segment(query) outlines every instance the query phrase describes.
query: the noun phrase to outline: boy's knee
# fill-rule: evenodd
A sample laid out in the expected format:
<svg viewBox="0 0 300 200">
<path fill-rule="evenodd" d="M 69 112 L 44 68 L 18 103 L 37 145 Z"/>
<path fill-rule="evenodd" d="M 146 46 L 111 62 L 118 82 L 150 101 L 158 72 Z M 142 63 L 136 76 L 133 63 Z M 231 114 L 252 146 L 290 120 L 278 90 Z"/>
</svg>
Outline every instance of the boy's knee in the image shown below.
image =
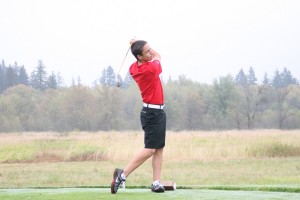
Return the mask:
<svg viewBox="0 0 300 200">
<path fill-rule="evenodd" d="M 154 155 L 156 151 L 156 149 L 147 149 L 147 151 L 149 155 L 150 156 Z"/>
</svg>

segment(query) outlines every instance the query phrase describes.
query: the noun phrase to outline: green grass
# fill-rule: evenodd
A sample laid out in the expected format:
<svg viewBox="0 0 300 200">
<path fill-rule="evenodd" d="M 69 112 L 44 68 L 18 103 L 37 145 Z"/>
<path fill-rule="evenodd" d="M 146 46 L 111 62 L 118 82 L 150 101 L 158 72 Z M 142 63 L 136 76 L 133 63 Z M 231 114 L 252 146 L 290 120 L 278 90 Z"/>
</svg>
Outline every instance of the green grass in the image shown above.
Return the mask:
<svg viewBox="0 0 300 200">
<path fill-rule="evenodd" d="M 174 180 L 178 186 L 194 186 L 213 185 L 224 186 L 237 185 L 241 186 L 248 185 L 263 185 L 283 186 L 287 187 L 292 186 L 296 186 L 300 189 L 300 158 L 269 158 L 271 159 L 233 160 L 197 161 L 187 161 L 183 162 L 177 161 L 167 161 L 163 163 L 162 176 L 162 180 Z M 15 188 L 38 187 L 53 187 L 102 186 L 109 186 L 112 177 L 112 173 L 115 167 L 122 167 L 127 164 L 124 161 L 120 162 L 100 161 L 102 162 L 66 162 L 44 163 L 27 163 L 5 164 L 0 164 L 0 188 Z M 149 160 L 129 176 L 126 185 L 129 186 L 141 186 L 146 187 L 151 184 L 152 175 L 151 162 Z"/>
<path fill-rule="evenodd" d="M 300 195 L 300 136 L 299 131 L 292 131 L 264 130 L 262 131 L 196 132 L 174 133 L 167 133 L 167 145 L 164 152 L 164 159 L 162 171 L 162 180 L 174 180 L 180 189 L 174 193 L 170 192 L 160 195 L 154 194 L 146 190 L 138 190 L 133 188 L 149 188 L 152 178 L 151 159 L 146 162 L 129 176 L 126 182 L 127 188 L 131 188 L 112 196 L 108 190 L 111 180 L 113 171 L 115 167 L 123 168 L 137 151 L 143 147 L 143 135 L 139 133 L 71 133 L 63 135 L 55 133 L 33 133 L 11 134 L 0 134 L 0 189 L 0 199 L 104 199 L 254 199 L 294 199 Z M 43 190 L 41 188 L 65 188 L 63 189 L 47 189 Z M 35 190 L 29 190 L 25 188 L 40 188 Z M 86 190 L 79 190 L 82 186 Z M 79 189 L 68 189 L 75 187 Z"/>
<path fill-rule="evenodd" d="M 192 189 L 188 190 L 184 189 L 180 189 L 175 191 L 168 191 L 162 194 L 151 193 L 149 189 L 120 189 L 118 193 L 114 195 L 110 194 L 110 189 L 88 188 L 75 188 L 64 188 L 62 189 L 27 189 L 9 190 L 5 189 L 0 190 L 0 199 L 3 200 L 29 199 L 34 200 L 80 200 L 84 199 L 93 200 L 105 200 L 109 199 L 116 200 L 162 200 L 166 200 L 170 199 L 175 200 L 199 200 L 203 199 L 208 200 L 248 200 L 252 199 L 259 200 L 276 200 L 298 200 L 300 197 L 300 193 L 292 193 L 252 191 L 240 191 L 208 190 L 198 190 Z"/>
</svg>

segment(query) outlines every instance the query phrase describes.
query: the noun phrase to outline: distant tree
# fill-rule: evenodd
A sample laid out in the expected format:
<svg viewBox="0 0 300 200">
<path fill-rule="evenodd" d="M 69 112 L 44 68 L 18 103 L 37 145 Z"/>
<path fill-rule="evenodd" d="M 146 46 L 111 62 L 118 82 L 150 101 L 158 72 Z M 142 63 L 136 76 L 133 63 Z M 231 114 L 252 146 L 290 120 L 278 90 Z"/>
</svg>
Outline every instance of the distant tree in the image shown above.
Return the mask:
<svg viewBox="0 0 300 200">
<path fill-rule="evenodd" d="M 107 79 L 106 69 L 104 68 L 102 71 L 102 73 L 100 79 L 99 79 L 101 87 L 102 86 L 108 86 Z"/>
<path fill-rule="evenodd" d="M 266 72 L 264 75 L 263 84 L 265 85 L 269 85 L 270 83 L 270 78 L 269 80 L 268 75 Z"/>
<path fill-rule="evenodd" d="M 29 78 L 27 74 L 26 70 L 24 66 L 22 66 L 19 71 L 19 83 L 27 86 L 29 85 Z"/>
<path fill-rule="evenodd" d="M 185 125 L 184 127 L 188 130 L 196 130 L 200 128 L 202 124 L 204 112 L 206 106 L 204 102 L 203 98 L 199 92 L 196 91 L 198 90 L 193 90 L 195 91 L 190 91 L 186 94 L 184 100 L 185 98 L 184 104 L 183 104 L 185 108 L 183 111 L 182 115 L 182 119 L 185 123 Z"/>
<path fill-rule="evenodd" d="M 247 128 L 250 129 L 254 128 L 254 125 L 259 105 L 264 102 L 264 98 L 263 97 L 265 89 L 264 85 L 261 86 L 250 86 L 246 88 L 244 86 L 244 91 L 246 102 L 245 110 L 245 114 L 247 121 Z"/>
<path fill-rule="evenodd" d="M 128 88 L 131 84 L 133 80 L 133 79 L 129 71 L 128 71 L 124 80 L 124 84 L 123 82 L 124 86 L 122 87 L 127 88 Z"/>
<path fill-rule="evenodd" d="M 178 84 L 182 86 L 186 86 L 191 85 L 194 83 L 185 76 L 187 75 L 179 75 L 178 80 Z"/>
<path fill-rule="evenodd" d="M 5 75 L 6 67 L 3 59 L 2 62 L 0 65 L 0 93 L 2 93 L 5 89 L 6 88 L 5 83 Z"/>
<path fill-rule="evenodd" d="M 120 74 L 118 74 L 116 80 L 118 83 L 118 85 L 119 83 L 121 88 L 125 88 L 125 85 L 123 80 Z M 117 84 L 117 83 L 116 82 L 116 84 Z"/>
<path fill-rule="evenodd" d="M 11 66 L 9 66 L 6 71 L 5 78 L 5 84 L 6 88 L 11 87 L 17 85 L 19 81 L 18 80 L 18 75 L 16 69 Z"/>
<path fill-rule="evenodd" d="M 108 66 L 107 71 L 108 85 L 109 86 L 115 86 L 116 76 L 112 67 L 110 66 Z"/>
<path fill-rule="evenodd" d="M 272 81 L 272 86 L 275 88 L 277 96 L 277 100 L 278 118 L 278 125 L 280 129 L 284 129 L 284 123 L 290 115 L 290 107 L 288 103 L 287 102 L 288 95 L 290 91 L 288 86 L 291 84 L 298 84 L 296 79 L 292 77 L 290 71 L 285 68 L 284 68 L 283 72 L 280 73 L 277 69 L 275 72 L 274 77 Z"/>
<path fill-rule="evenodd" d="M 290 91 L 289 91 L 288 87 L 284 88 L 277 88 L 276 90 L 277 94 L 278 116 L 278 125 L 280 129 L 283 129 L 284 125 L 284 121 L 289 117 L 289 105 L 286 103 L 288 95 Z"/>
<path fill-rule="evenodd" d="M 257 79 L 255 75 L 255 73 L 252 67 L 250 67 L 249 70 L 249 74 L 247 76 L 247 83 L 250 85 L 256 85 Z"/>
<path fill-rule="evenodd" d="M 102 74 L 102 76 L 100 78 L 100 82 L 101 86 L 112 87 L 110 86 L 115 86 L 116 82 L 116 76 L 112 67 L 110 66 L 108 66 L 107 69 L 103 69 Z"/>
<path fill-rule="evenodd" d="M 168 79 L 167 83 L 172 82 L 172 79 L 171 74 Z"/>
<path fill-rule="evenodd" d="M 279 71 L 277 69 L 274 73 L 274 76 L 272 80 L 272 86 L 275 88 L 280 88 L 284 87 L 282 82 L 282 78 Z"/>
<path fill-rule="evenodd" d="M 58 88 L 58 85 L 56 76 L 53 71 L 52 72 L 48 78 L 47 83 L 47 88 L 56 89 Z"/>
<path fill-rule="evenodd" d="M 31 73 L 30 80 L 30 84 L 32 87 L 41 91 L 45 91 L 47 88 L 47 72 L 45 70 L 46 67 L 45 66 L 42 61 L 43 60 L 39 60 L 38 63 L 38 65 L 35 70 Z"/>
<path fill-rule="evenodd" d="M 238 85 L 239 85 L 243 86 L 247 84 L 247 77 L 244 72 L 242 68 L 237 75 L 235 79 L 235 83 Z"/>
<path fill-rule="evenodd" d="M 218 129 L 226 127 L 229 127 L 228 120 L 227 122 L 229 116 L 232 109 L 232 108 L 236 107 L 236 103 L 237 93 L 233 78 L 231 76 L 227 76 L 225 77 L 220 77 L 219 80 L 215 80 L 212 87 L 211 95 L 209 103 L 210 108 L 209 111 L 215 121 L 215 125 L 216 125 Z"/>
<path fill-rule="evenodd" d="M 62 87 L 64 85 L 64 81 L 63 78 L 60 73 L 57 73 L 56 77 L 57 81 L 57 84 L 58 88 Z"/>
<path fill-rule="evenodd" d="M 81 78 L 82 77 L 78 76 L 77 81 L 77 85 L 80 86 L 81 86 Z"/>
<path fill-rule="evenodd" d="M 76 84 L 73 76 L 72 79 L 72 86 L 71 84 L 72 88 L 74 86 L 76 86 Z"/>
<path fill-rule="evenodd" d="M 298 82 L 296 78 L 294 78 L 289 70 L 286 69 L 288 68 L 284 68 L 282 73 L 280 74 L 281 76 L 283 86 L 286 87 L 291 84 L 298 84 Z"/>
</svg>

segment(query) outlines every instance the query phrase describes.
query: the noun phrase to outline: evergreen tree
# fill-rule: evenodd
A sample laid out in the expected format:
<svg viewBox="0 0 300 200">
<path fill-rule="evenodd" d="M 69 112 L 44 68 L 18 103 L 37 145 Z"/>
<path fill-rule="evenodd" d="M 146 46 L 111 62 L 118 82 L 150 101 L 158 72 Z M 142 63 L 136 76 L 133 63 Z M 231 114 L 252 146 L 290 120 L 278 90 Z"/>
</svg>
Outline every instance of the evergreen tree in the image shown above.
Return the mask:
<svg viewBox="0 0 300 200">
<path fill-rule="evenodd" d="M 28 78 L 29 80 L 29 78 L 27 74 L 26 70 L 24 66 L 22 66 L 19 70 L 19 83 L 22 84 L 26 85 L 27 87 L 29 84 Z"/>
<path fill-rule="evenodd" d="M 109 65 L 107 69 L 106 73 L 107 71 L 108 86 L 112 87 L 110 86 L 113 86 L 114 87 L 116 83 L 116 76 L 114 71 L 112 67 L 110 66 Z"/>
<path fill-rule="evenodd" d="M 101 87 L 102 86 L 108 86 L 107 79 L 106 69 L 104 68 L 102 72 L 101 78 L 99 79 Z"/>
<path fill-rule="evenodd" d="M 30 83 L 32 87 L 41 91 L 45 91 L 47 88 L 47 74 L 45 70 L 46 67 L 45 66 L 42 61 L 43 60 L 39 60 L 38 62 L 38 66 L 37 66 L 36 70 L 33 71 L 30 78 Z"/>
<path fill-rule="evenodd" d="M 57 83 L 57 86 L 58 88 L 63 87 L 64 83 L 63 77 L 59 74 L 61 73 L 57 73 L 56 79 Z"/>
<path fill-rule="evenodd" d="M 100 83 L 102 86 L 109 87 L 113 86 L 114 87 L 116 83 L 116 76 L 112 67 L 110 66 L 108 66 L 106 70 L 105 68 L 102 72 L 102 75 L 100 79 Z"/>
<path fill-rule="evenodd" d="M 52 73 L 51 74 L 48 78 L 47 84 L 48 88 L 57 89 L 58 87 L 57 80 L 56 76 L 52 70 Z"/>
<path fill-rule="evenodd" d="M 270 78 L 269 80 L 268 75 L 266 72 L 264 75 L 263 84 L 265 85 L 269 85 L 270 83 Z"/>
<path fill-rule="evenodd" d="M 237 75 L 235 79 L 235 83 L 239 85 L 243 86 L 247 85 L 247 77 L 244 72 L 242 68 Z"/>
<path fill-rule="evenodd" d="M 280 74 L 278 70 L 276 70 L 274 74 L 274 76 L 272 80 L 272 86 L 275 88 L 282 88 L 283 86 L 282 79 Z"/>
<path fill-rule="evenodd" d="M 133 80 L 133 79 L 129 71 L 128 71 L 124 80 L 124 86 L 122 87 L 127 88 L 131 85 L 131 84 Z"/>
<path fill-rule="evenodd" d="M 17 85 L 19 81 L 18 80 L 18 75 L 16 69 L 11 66 L 9 66 L 6 71 L 5 76 L 5 86 L 6 88 L 11 87 Z"/>
<path fill-rule="evenodd" d="M 247 76 L 247 83 L 250 85 L 256 85 L 257 79 L 255 75 L 255 73 L 252 67 L 250 67 L 249 70 L 249 74 Z"/>
<path fill-rule="evenodd" d="M 297 78 L 294 78 L 289 70 L 286 69 L 288 68 L 284 68 L 283 72 L 280 74 L 281 76 L 283 86 L 286 87 L 291 84 L 298 84 L 297 80 L 295 79 Z"/>
<path fill-rule="evenodd" d="M 277 70 L 275 72 L 274 77 L 272 81 L 272 86 L 276 88 L 276 89 L 280 88 L 284 88 L 291 84 L 299 84 L 296 78 L 294 78 L 289 70 L 288 71 L 285 67 L 281 73 Z"/>
<path fill-rule="evenodd" d="M 6 70 L 5 67 L 6 69 L 5 65 L 4 60 L 2 60 L 2 64 L 0 64 L 0 93 L 2 93 L 5 89 L 6 88 L 5 85 L 5 72 Z"/>
</svg>

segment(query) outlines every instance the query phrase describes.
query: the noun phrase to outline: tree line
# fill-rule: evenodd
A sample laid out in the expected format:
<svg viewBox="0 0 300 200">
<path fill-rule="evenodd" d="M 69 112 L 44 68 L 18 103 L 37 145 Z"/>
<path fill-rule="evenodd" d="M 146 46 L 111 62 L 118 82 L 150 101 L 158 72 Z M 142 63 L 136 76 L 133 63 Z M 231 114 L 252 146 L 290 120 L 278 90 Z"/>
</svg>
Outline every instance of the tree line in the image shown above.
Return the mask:
<svg viewBox="0 0 300 200">
<path fill-rule="evenodd" d="M 63 78 L 59 73 L 55 74 L 53 71 L 50 75 L 47 74 L 46 67 L 41 59 L 39 60 L 36 68 L 28 76 L 28 74 L 24 65 L 20 66 L 15 61 L 14 65 L 10 65 L 10 63 L 7 67 L 3 59 L 0 65 L 0 93 L 9 88 L 21 84 L 28 86 L 41 91 L 44 91 L 48 89 L 56 89 L 64 87 L 64 83 Z M 123 88 L 127 88 L 132 80 L 129 72 L 124 79 L 124 81 L 120 75 L 117 76 L 111 66 L 106 67 L 108 68 L 104 68 L 101 74 L 99 72 L 99 79 L 94 81 L 94 85 L 100 85 L 108 87 L 115 86 L 117 79 L 121 84 Z M 80 77 L 78 77 L 77 82 L 73 79 L 72 82 L 72 86 L 81 84 Z"/>
<path fill-rule="evenodd" d="M 78 83 L 65 88 L 61 83 L 62 77 L 55 75 L 51 84 L 50 77 L 43 73 L 44 69 L 39 71 L 38 67 L 45 66 L 40 61 L 37 68 L 28 78 L 28 81 L 15 83 L 4 89 L 0 95 L 0 132 L 25 131 L 83 131 L 140 130 L 139 112 L 141 108 L 141 100 L 137 86 L 133 82 L 129 74 L 123 80 L 116 76 L 113 70 L 110 66 L 103 70 L 99 78 L 91 88 Z M 220 77 L 211 84 L 203 84 L 191 80 L 182 75 L 176 80 L 163 81 L 167 118 L 167 128 L 174 131 L 187 130 L 212 130 L 245 129 L 278 128 L 283 129 L 300 129 L 300 90 L 298 80 L 294 78 L 289 70 L 285 68 L 281 71 L 276 70 L 272 78 L 265 74 L 263 82 L 259 84 L 251 66 L 246 74 L 242 68 L 235 77 L 229 75 Z M 20 70 L 15 73 L 16 80 L 22 81 L 21 74 L 25 74 L 23 68 L 16 65 L 10 67 Z M 119 78 L 122 82 L 122 88 L 115 87 L 115 81 Z M 8 67 L 6 67 L 5 79 L 0 79 L 8 81 Z M 2 62 L 1 69 L 5 68 Z"/>
</svg>

